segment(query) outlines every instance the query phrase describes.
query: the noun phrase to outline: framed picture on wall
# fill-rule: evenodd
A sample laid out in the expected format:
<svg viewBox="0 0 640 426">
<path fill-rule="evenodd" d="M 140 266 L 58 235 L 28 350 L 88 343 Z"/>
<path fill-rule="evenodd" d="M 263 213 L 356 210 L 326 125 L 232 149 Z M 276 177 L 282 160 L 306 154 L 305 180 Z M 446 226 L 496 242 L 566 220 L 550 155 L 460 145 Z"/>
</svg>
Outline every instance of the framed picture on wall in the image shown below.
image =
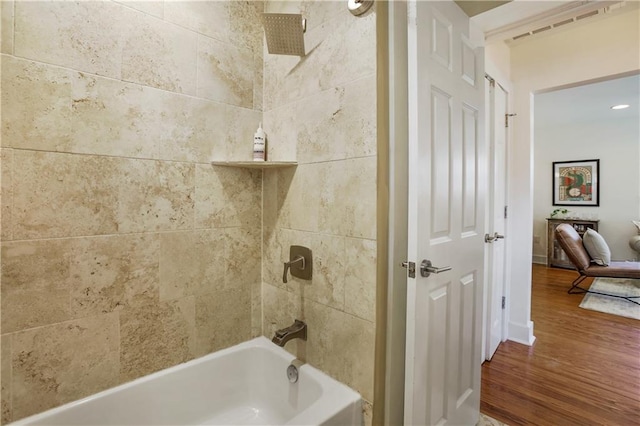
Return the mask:
<svg viewBox="0 0 640 426">
<path fill-rule="evenodd" d="M 553 205 L 560 206 L 599 206 L 599 159 L 592 160 L 572 161 L 553 162 Z"/>
</svg>

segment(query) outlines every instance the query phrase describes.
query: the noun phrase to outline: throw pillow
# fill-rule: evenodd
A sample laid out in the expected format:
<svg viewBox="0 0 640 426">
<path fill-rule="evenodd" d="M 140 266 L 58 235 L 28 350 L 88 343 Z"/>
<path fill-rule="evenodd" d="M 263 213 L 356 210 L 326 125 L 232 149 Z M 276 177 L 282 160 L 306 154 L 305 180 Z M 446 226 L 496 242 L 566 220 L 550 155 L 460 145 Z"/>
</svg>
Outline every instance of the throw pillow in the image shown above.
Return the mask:
<svg viewBox="0 0 640 426">
<path fill-rule="evenodd" d="M 597 264 L 603 266 L 609 266 L 611 259 L 611 252 L 604 238 L 597 232 L 592 229 L 588 229 L 583 236 L 583 244 L 593 261 Z"/>
</svg>

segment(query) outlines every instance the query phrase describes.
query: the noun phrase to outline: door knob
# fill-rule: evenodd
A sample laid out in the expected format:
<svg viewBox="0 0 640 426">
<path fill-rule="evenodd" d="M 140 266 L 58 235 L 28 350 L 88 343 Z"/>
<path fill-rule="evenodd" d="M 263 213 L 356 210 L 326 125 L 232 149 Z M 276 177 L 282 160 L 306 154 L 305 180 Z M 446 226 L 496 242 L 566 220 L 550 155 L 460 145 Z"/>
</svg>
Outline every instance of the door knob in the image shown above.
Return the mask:
<svg viewBox="0 0 640 426">
<path fill-rule="evenodd" d="M 429 277 L 431 273 L 437 274 L 439 273 L 448 271 L 452 269 L 453 268 L 449 266 L 443 267 L 438 268 L 433 266 L 430 260 L 429 260 L 424 259 L 421 263 L 420 268 L 420 272 L 422 277 Z"/>
<path fill-rule="evenodd" d="M 484 239 L 485 243 L 491 243 L 498 239 L 503 239 L 505 238 L 504 235 L 498 234 L 496 231 L 493 236 L 489 235 L 490 234 L 485 234 Z"/>
</svg>

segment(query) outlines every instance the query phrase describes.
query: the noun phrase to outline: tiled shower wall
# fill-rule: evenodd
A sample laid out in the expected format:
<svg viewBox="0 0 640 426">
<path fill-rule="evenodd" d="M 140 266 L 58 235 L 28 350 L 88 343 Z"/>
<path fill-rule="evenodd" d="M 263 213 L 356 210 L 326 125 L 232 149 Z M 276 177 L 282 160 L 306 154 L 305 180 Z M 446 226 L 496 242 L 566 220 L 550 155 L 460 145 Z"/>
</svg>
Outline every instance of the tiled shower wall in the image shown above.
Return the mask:
<svg viewBox="0 0 640 426">
<path fill-rule="evenodd" d="M 262 172 L 212 167 L 210 159 L 251 159 L 253 132 L 262 117 L 262 2 L 30 2 L 2 0 L 2 151 L 2 422 L 9 422 L 261 334 L 260 289 Z"/>
<path fill-rule="evenodd" d="M 301 2 L 267 2 L 264 9 L 269 12 L 302 13 L 307 19 L 308 28 L 305 38 L 307 55 L 303 58 L 274 55 L 265 55 L 264 88 L 264 126 L 268 135 L 270 160 L 298 160 L 297 169 L 268 170 L 264 176 L 263 285 L 264 332 L 269 337 L 275 329 L 291 324 L 296 317 L 308 323 L 308 342 L 292 341 L 286 346 L 298 356 L 360 392 L 367 401 L 373 402 L 373 376 L 375 323 L 376 255 L 376 40 L 375 13 L 371 11 L 360 17 L 351 16 L 344 1 L 305 1 Z M 282 279 L 283 261 L 288 259 L 290 245 L 307 245 L 313 252 L 313 278 L 310 282 L 291 277 L 286 285 Z"/>
<path fill-rule="evenodd" d="M 261 2 L 65 2 L 39 3 L 2 1 L 2 420 L 14 420 L 263 333 L 267 336 L 299 317 L 309 323 L 309 341 L 287 343 L 292 352 L 359 391 L 370 402 L 373 398 L 373 358 L 374 354 L 376 154 L 375 14 L 352 17 L 343 1 L 267 2 L 268 12 L 302 12 L 308 20 L 306 57 L 264 56 L 266 77 L 263 90 Z M 262 185 L 261 172 L 211 167 L 208 160 L 250 159 L 252 134 L 259 120 L 265 120 L 270 160 L 299 160 L 298 168 L 264 172 L 264 206 L 260 206 Z M 282 282 L 282 265 L 291 244 L 303 244 L 314 250 L 314 280 Z M 260 290 L 261 254 L 263 284 Z"/>
</svg>

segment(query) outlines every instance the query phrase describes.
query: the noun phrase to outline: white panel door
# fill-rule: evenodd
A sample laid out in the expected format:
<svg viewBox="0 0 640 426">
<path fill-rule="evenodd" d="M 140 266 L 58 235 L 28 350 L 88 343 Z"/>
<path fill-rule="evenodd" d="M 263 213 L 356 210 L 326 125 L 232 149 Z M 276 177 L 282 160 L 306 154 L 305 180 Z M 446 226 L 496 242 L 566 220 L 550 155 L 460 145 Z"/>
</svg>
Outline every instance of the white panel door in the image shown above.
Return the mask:
<svg viewBox="0 0 640 426">
<path fill-rule="evenodd" d="M 453 1 L 434 2 L 413 0 L 408 2 L 409 156 L 409 196 L 408 255 L 410 260 L 416 262 L 416 278 L 407 278 L 407 315 L 405 413 L 405 425 L 473 425 L 478 420 L 480 395 L 481 325 L 484 266 L 484 200 L 486 196 L 486 150 L 483 139 L 484 79 L 483 50 L 473 45 L 469 38 L 469 20 Z M 421 276 L 420 265 L 423 260 L 430 260 L 435 267 L 452 269 L 425 277 Z"/>
<path fill-rule="evenodd" d="M 506 226 L 505 210 L 506 204 L 507 174 L 506 165 L 506 139 L 507 131 L 506 124 L 507 92 L 498 84 L 492 81 L 490 90 L 491 102 L 491 147 L 490 154 L 491 160 L 490 197 L 491 203 L 490 207 L 489 232 L 492 238 L 488 247 L 489 263 L 488 280 L 486 284 L 488 292 L 488 326 L 486 359 L 490 360 L 500 344 L 504 339 L 504 326 L 505 322 L 503 305 L 502 301 L 505 294 L 505 243 L 504 239 Z"/>
</svg>

